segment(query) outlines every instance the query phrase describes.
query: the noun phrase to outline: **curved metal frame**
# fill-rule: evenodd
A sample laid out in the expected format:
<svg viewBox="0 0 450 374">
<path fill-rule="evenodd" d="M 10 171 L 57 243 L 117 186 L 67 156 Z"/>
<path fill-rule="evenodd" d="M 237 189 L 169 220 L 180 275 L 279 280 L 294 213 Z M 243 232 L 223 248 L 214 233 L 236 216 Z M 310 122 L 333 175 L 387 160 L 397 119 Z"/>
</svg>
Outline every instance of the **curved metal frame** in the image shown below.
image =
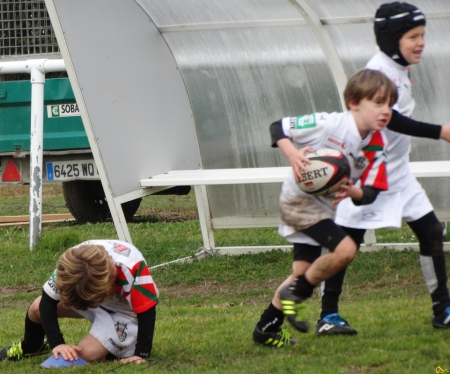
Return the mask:
<svg viewBox="0 0 450 374">
<path fill-rule="evenodd" d="M 325 57 L 330 67 L 337 88 L 341 103 L 342 108 L 346 107 L 343 94 L 347 81 L 343 66 L 333 43 L 325 30 L 323 25 L 319 18 L 308 4 L 306 0 L 289 0 L 296 7 L 308 24 L 318 41 L 325 55 Z"/>
</svg>

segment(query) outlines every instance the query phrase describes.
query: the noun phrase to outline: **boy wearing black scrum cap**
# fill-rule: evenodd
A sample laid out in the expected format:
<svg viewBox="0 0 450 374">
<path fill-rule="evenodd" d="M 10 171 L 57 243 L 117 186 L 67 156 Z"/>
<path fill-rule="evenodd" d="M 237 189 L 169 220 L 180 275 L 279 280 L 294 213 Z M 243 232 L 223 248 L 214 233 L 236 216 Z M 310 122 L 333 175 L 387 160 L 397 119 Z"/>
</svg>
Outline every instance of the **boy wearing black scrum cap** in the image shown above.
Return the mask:
<svg viewBox="0 0 450 374">
<path fill-rule="evenodd" d="M 348 199 L 341 202 L 338 207 L 335 221 L 346 230 L 359 246 L 367 229 L 390 228 L 400 228 L 403 222 L 407 222 L 419 240 L 421 269 L 432 300 L 433 317 L 431 321 L 433 328 L 450 328 L 450 299 L 447 284 L 446 264 L 443 249 L 443 236 L 442 227 L 426 194 L 409 169 L 410 137 L 391 131 L 389 126 L 385 131 L 388 141 L 387 171 L 390 190 L 380 193 L 375 202 L 363 207 L 357 207 Z M 365 67 L 382 71 L 396 84 L 398 92 L 398 102 L 393 106 L 395 110 L 408 117 L 412 115 L 415 103 L 411 93 L 411 79 L 409 66 L 420 62 L 425 44 L 424 37 L 426 20 L 425 16 L 416 6 L 402 2 L 394 2 L 381 5 L 375 13 L 374 31 L 380 51 L 371 58 Z M 325 282 L 322 295 L 322 308 L 320 318 L 316 326 L 316 332 L 318 336 L 339 334 L 352 335 L 358 333 L 338 314 L 338 302 L 346 269 Z M 425 137 L 438 139 L 445 138 L 441 132 L 436 129 L 436 134 L 429 134 Z"/>
<path fill-rule="evenodd" d="M 379 193 L 376 200 L 370 204 L 358 207 L 354 205 L 350 199 L 345 199 L 338 203 L 335 220 L 359 248 L 366 230 L 387 227 L 401 227 L 402 221 L 407 222 L 418 238 L 420 245 L 420 261 L 423 274 L 432 299 L 434 315 L 432 321 L 433 328 L 450 328 L 450 299 L 447 287 L 446 265 L 443 250 L 443 235 L 442 228 L 424 191 L 410 171 L 409 164 L 410 138 L 401 134 L 450 141 L 450 122 L 443 126 L 419 122 L 409 118 L 414 108 L 414 101 L 411 94 L 411 83 L 408 65 L 419 63 L 424 46 L 424 35 L 425 17 L 421 11 L 411 4 L 396 2 L 382 5 L 376 12 L 374 28 L 377 41 L 381 51 L 370 60 L 366 68 L 380 71 L 395 83 L 398 93 L 391 120 L 384 131 L 389 141 L 387 148 L 387 165 L 389 189 Z M 307 332 L 309 328 L 306 318 L 305 304 L 303 295 L 308 288 L 307 272 L 315 261 L 321 254 L 322 248 L 319 243 L 294 241 L 293 282 L 286 287 L 281 286 L 271 304 L 264 311 L 253 333 L 254 341 L 274 348 L 296 343 L 282 326 L 285 316 L 294 328 L 301 332 Z M 358 332 L 338 313 L 338 304 L 346 269 L 344 268 L 322 284 L 322 307 L 321 314 L 316 326 L 316 335 L 354 335 Z"/>
</svg>

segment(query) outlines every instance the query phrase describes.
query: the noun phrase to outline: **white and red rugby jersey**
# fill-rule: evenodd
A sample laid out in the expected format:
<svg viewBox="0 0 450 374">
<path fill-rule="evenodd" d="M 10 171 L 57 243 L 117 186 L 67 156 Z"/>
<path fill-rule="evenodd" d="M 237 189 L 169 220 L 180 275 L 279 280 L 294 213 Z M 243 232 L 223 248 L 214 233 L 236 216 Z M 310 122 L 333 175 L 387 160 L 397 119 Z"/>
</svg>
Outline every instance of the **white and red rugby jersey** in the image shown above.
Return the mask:
<svg viewBox="0 0 450 374">
<path fill-rule="evenodd" d="M 100 306 L 108 311 L 120 313 L 136 320 L 136 314 L 141 313 L 155 306 L 158 302 L 158 297 L 159 293 L 149 269 L 142 254 L 136 247 L 129 243 L 117 240 L 89 240 L 78 245 L 94 244 L 102 246 L 112 258 L 115 264 L 116 270 L 115 293 L 115 298 L 111 300 L 106 300 Z M 56 269 L 44 285 L 44 291 L 52 298 L 56 300 L 60 300 L 58 293 L 55 291 Z"/>
<path fill-rule="evenodd" d="M 385 135 L 379 131 L 371 131 L 363 140 L 360 135 L 352 114 L 348 111 L 341 113 L 319 113 L 298 117 L 287 117 L 282 119 L 282 126 L 284 134 L 290 138 L 292 142 L 301 148 L 309 145 L 314 150 L 321 148 L 330 148 L 338 150 L 348 157 L 351 169 L 350 178 L 354 184 L 359 180 L 362 186 L 371 186 L 383 190 L 388 190 L 386 171 L 386 151 L 387 141 Z M 311 196 L 301 191 L 296 184 L 292 169 L 285 180 L 282 191 L 290 194 Z"/>
</svg>

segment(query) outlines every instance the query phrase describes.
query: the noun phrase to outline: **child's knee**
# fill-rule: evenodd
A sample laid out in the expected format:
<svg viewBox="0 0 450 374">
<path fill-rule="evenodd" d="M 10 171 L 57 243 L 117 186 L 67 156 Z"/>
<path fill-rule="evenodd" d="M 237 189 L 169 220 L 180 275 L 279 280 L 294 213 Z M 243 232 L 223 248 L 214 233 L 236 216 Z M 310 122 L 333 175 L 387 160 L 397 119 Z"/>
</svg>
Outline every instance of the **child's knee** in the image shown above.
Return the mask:
<svg viewBox="0 0 450 374">
<path fill-rule="evenodd" d="M 294 261 L 293 264 L 291 277 L 295 278 L 300 275 L 304 274 L 311 265 L 311 263 L 303 261 Z"/>
<path fill-rule="evenodd" d="M 335 249 L 334 252 L 338 260 L 342 266 L 343 267 L 349 264 L 355 257 L 357 253 L 357 246 L 353 240 L 349 237 L 347 235 L 347 237 L 343 239 Z"/>
<path fill-rule="evenodd" d="M 41 296 L 37 297 L 30 306 L 28 310 L 28 315 L 30 319 L 34 322 L 41 322 L 39 307 L 41 299 Z"/>
<path fill-rule="evenodd" d="M 98 361 L 103 361 L 101 360 L 105 357 L 100 357 L 97 353 L 92 351 L 93 350 L 85 349 L 78 353 L 78 354 L 83 360 L 89 363 L 92 363 Z"/>
<path fill-rule="evenodd" d="M 104 346 L 95 337 L 89 334 L 77 344 L 80 349 L 79 355 L 84 361 L 90 362 L 101 361 L 107 356 L 108 352 Z"/>
</svg>

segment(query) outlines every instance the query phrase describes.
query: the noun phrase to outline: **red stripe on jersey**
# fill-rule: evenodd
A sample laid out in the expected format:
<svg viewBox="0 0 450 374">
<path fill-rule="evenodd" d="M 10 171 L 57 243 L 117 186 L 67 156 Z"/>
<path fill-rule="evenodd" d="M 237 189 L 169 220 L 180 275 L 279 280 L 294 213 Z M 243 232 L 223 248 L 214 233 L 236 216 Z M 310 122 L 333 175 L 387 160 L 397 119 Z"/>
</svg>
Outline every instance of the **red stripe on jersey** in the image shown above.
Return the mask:
<svg viewBox="0 0 450 374">
<path fill-rule="evenodd" d="M 388 190 L 388 184 L 386 168 L 386 163 L 384 162 L 379 166 L 377 175 L 375 179 L 375 181 L 372 185 L 372 187 L 377 188 L 381 190 Z"/>
<path fill-rule="evenodd" d="M 145 277 L 152 277 L 147 265 L 144 261 L 140 261 L 132 268 L 122 268 L 126 265 L 116 266 L 116 275 L 115 292 L 128 302 L 135 313 L 141 313 L 155 306 L 158 302 L 158 292 L 154 284 L 151 280 L 146 283 L 144 282 Z M 125 274 L 124 270 L 128 270 Z M 127 279 L 127 273 L 129 277 Z"/>
<path fill-rule="evenodd" d="M 142 262 L 137 264 L 133 267 L 132 272 L 135 277 L 136 282 L 133 285 L 130 295 L 129 301 L 136 314 L 141 313 L 155 306 L 158 302 L 157 290 L 153 282 L 143 283 L 144 277 L 152 277 L 149 269 L 145 262 Z"/>
<path fill-rule="evenodd" d="M 363 148 L 363 152 L 369 163 L 360 179 L 361 179 L 361 186 L 371 186 L 383 190 L 388 190 L 388 183 L 386 171 L 386 165 L 383 158 L 385 144 L 383 136 L 379 131 L 375 131 L 367 146 Z"/>
</svg>

